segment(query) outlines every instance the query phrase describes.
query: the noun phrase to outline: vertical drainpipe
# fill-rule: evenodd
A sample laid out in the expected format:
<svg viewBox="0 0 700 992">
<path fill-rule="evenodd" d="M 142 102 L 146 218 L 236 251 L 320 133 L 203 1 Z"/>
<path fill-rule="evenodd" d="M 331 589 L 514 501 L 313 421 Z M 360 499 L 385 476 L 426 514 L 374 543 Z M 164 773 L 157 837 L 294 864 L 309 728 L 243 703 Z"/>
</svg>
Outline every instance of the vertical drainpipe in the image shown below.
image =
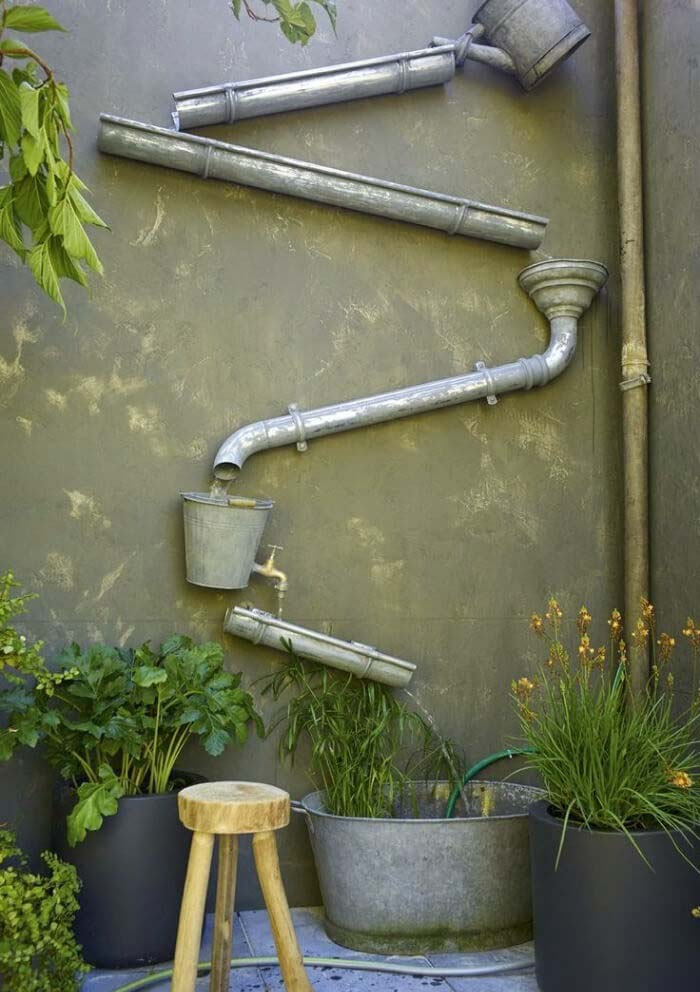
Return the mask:
<svg viewBox="0 0 700 992">
<path fill-rule="evenodd" d="M 647 387 L 650 381 L 646 337 L 642 167 L 640 100 L 638 0 L 615 0 L 616 87 L 617 91 L 617 150 L 621 279 L 622 371 L 622 408 L 624 475 L 624 600 L 628 640 L 640 608 L 640 599 L 649 595 L 648 427 Z M 629 678 L 633 696 L 637 698 L 643 693 L 649 673 L 648 653 L 640 651 L 636 658 L 630 660 Z"/>
</svg>

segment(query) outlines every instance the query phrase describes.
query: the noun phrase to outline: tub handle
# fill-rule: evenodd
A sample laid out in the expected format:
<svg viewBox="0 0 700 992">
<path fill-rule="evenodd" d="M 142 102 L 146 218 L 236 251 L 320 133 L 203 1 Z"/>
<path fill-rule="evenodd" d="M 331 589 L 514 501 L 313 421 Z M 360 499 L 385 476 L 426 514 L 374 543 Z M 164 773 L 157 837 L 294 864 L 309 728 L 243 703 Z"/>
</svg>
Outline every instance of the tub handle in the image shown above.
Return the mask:
<svg viewBox="0 0 700 992">
<path fill-rule="evenodd" d="M 304 815 L 306 819 L 307 825 L 310 833 L 313 834 L 315 833 L 314 825 L 312 820 L 302 802 L 297 800 L 292 799 L 290 802 L 292 812 Z"/>
</svg>

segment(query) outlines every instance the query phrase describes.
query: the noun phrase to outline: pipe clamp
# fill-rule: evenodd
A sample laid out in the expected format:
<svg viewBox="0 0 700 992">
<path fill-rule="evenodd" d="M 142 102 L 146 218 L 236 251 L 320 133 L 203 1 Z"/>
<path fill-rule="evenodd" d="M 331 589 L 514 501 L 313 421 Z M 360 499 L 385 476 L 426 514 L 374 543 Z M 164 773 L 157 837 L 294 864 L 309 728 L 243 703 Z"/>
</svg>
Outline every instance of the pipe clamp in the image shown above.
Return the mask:
<svg viewBox="0 0 700 992">
<path fill-rule="evenodd" d="M 624 392 L 637 387 L 644 386 L 648 386 L 652 381 L 651 376 L 647 373 L 641 373 L 641 374 L 632 378 L 621 381 L 619 385 L 620 390 Z"/>
<path fill-rule="evenodd" d="M 485 377 L 488 391 L 486 397 L 487 403 L 492 406 L 498 404 L 498 399 L 495 393 L 494 381 L 489 369 L 483 361 L 477 361 L 474 366 L 475 370 L 483 373 Z"/>
<path fill-rule="evenodd" d="M 304 452 L 308 450 L 308 444 L 306 439 L 306 435 L 304 422 L 300 412 L 298 404 L 293 403 L 288 406 L 288 412 L 294 423 L 298 436 L 296 445 L 298 452 Z"/>
</svg>

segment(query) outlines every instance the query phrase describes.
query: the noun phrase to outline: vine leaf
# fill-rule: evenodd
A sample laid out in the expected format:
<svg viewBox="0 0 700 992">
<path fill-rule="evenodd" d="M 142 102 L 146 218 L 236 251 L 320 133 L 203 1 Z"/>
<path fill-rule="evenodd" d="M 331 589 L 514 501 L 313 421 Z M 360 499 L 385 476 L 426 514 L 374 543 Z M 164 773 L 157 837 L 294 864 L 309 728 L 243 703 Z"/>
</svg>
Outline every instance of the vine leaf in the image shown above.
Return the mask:
<svg viewBox="0 0 700 992">
<path fill-rule="evenodd" d="M 8 8 L 4 17 L 4 27 L 23 32 L 32 33 L 54 30 L 63 31 L 67 30 L 45 9 L 38 6 L 20 5 Z"/>
</svg>

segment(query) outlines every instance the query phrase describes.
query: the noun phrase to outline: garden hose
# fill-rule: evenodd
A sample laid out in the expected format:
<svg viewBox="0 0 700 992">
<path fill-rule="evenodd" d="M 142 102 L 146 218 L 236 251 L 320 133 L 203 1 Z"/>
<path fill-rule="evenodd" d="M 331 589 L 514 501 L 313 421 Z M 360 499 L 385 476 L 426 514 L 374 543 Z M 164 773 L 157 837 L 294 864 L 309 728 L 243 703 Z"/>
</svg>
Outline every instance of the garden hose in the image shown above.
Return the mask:
<svg viewBox="0 0 700 992">
<path fill-rule="evenodd" d="M 460 784 L 455 785 L 449 797 L 445 813 L 445 818 L 454 818 L 455 808 L 463 786 L 473 779 L 478 773 L 492 764 L 503 759 L 535 753 L 535 749 L 526 745 L 521 747 L 510 748 L 494 753 L 472 765 L 465 773 Z"/>
<path fill-rule="evenodd" d="M 523 956 L 521 960 L 508 962 L 499 962 L 489 965 L 443 968 L 428 965 L 404 964 L 382 961 L 358 960 L 347 958 L 304 957 L 303 962 L 306 967 L 332 968 L 342 970 L 349 970 L 411 976 L 440 978 L 481 977 L 519 971 L 534 966 L 534 955 Z M 117 988 L 112 992 L 136 992 L 171 978 L 174 970 L 170 968 L 149 974 Z M 230 968 L 269 967 L 279 966 L 278 958 L 271 956 L 235 958 L 230 963 Z M 199 975 L 203 975 L 211 971 L 211 962 L 200 962 L 197 969 Z"/>
</svg>

